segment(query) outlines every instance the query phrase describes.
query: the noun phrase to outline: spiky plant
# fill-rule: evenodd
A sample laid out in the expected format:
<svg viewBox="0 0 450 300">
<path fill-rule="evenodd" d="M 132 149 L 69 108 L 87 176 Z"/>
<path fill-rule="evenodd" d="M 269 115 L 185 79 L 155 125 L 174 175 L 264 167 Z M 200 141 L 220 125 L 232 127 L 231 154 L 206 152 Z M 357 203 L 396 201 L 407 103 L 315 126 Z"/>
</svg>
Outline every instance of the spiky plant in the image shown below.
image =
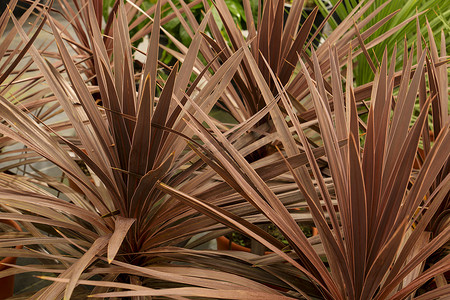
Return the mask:
<svg viewBox="0 0 450 300">
<path fill-rule="evenodd" d="M 220 173 L 226 174 L 223 178 L 251 203 L 271 222 L 277 226 L 289 243 L 289 248 L 281 249 L 246 226 L 242 219 L 230 215 L 237 230 L 262 243 L 274 253 L 265 257 L 239 255 L 244 270 L 235 274 L 244 274 L 248 266 L 262 269 L 285 283 L 278 288 L 300 298 L 316 297 L 326 299 L 402 299 L 414 295 L 415 291 L 433 279 L 438 285 L 426 293 L 416 295 L 418 299 L 434 299 L 448 295 L 448 284 L 444 274 L 450 270 L 449 257 L 444 248 L 450 237 L 448 226 L 432 233 L 429 227 L 447 205 L 450 186 L 448 167 L 450 143 L 448 115 L 446 57 L 437 55 L 434 39 L 430 35 L 428 47 L 420 50 L 417 66 L 412 65 L 415 49 L 405 53 L 398 90 L 395 86 L 395 61 L 397 57 L 395 50 L 389 64 L 387 52 L 377 70 L 371 93 L 368 121 L 364 123 L 359 119 L 352 72 L 352 54 L 348 53 L 344 87 L 336 53 L 330 49 L 331 75 L 328 82 L 332 87 L 333 112 L 328 105 L 329 95 L 320 87 L 323 83 L 314 81 L 304 62 L 300 62 L 315 107 L 329 168 L 326 173 L 320 169 L 301 123 L 296 115 L 294 106 L 285 89 L 276 77 L 275 72 L 271 73 L 287 115 L 295 128 L 294 135 L 286 134 L 281 138 L 285 151 L 281 152 L 298 187 L 298 193 L 304 195 L 320 237 L 307 239 L 289 210 L 290 206 L 285 206 L 260 176 L 217 128 L 205 113 L 198 119 L 191 117 L 191 125 L 205 144 L 207 151 L 203 154 L 211 164 L 220 164 Z M 163 185 L 160 188 L 180 199 L 188 199 L 212 214 L 224 214 L 221 210 Z M 298 142 L 304 147 L 312 172 L 304 166 L 292 167 L 289 161 L 293 157 L 289 150 L 299 153 Z M 426 157 L 419 167 L 412 168 L 422 135 L 422 140 L 428 140 Z M 440 129 L 433 144 L 429 144 L 428 117 L 433 118 Z M 421 113 L 410 126 L 415 101 L 424 96 Z M 278 132 L 289 132 L 284 116 L 280 116 Z M 204 129 L 200 122 L 206 122 L 213 132 Z M 339 140 L 347 140 L 345 147 L 340 147 Z M 317 57 L 313 50 L 312 61 L 317 64 Z M 272 117 L 276 120 L 277 110 L 271 110 Z M 333 185 L 331 190 L 327 183 L 331 178 Z M 319 70 L 314 76 L 322 78 Z M 111 293 L 110 296 L 126 294 Z"/>
<path fill-rule="evenodd" d="M 166 197 L 156 186 L 167 183 L 189 193 L 211 186 L 211 176 L 201 169 L 205 166 L 187 146 L 186 142 L 197 143 L 191 130 L 172 130 L 178 123 L 185 123 L 176 102 L 192 95 L 200 79 L 190 84 L 193 64 L 174 65 L 166 79 L 158 76 L 159 29 L 152 32 L 145 66 L 139 74 L 135 74 L 124 7 L 119 5 L 113 24 L 113 58 L 111 62 L 98 26 L 94 6 L 88 1 L 85 13 L 91 33 L 88 37 L 98 86 L 92 87 L 90 81 L 86 84 L 84 74 L 67 49 L 61 32 L 48 12 L 52 2 L 41 11 L 36 36 L 47 21 L 50 26 L 65 70 L 61 72 L 44 58 L 15 18 L 11 18 L 35 65 L 41 73 L 58 106 L 62 109 L 76 135 L 69 138 L 60 134 L 52 124 L 41 119 L 28 107 L 0 96 L 1 118 L 0 130 L 6 142 L 13 141 L 26 145 L 20 156 L 23 161 L 5 168 L 10 169 L 28 164 L 33 170 L 22 175 L 1 174 L 0 218 L 18 221 L 23 225 L 27 234 L 23 239 L 1 240 L 1 256 L 34 257 L 46 263 L 3 271 L 1 276 L 24 272 L 40 272 L 56 274 L 52 284 L 35 293 L 31 298 L 52 299 L 77 297 L 91 293 L 130 287 L 135 290 L 158 290 L 159 295 L 177 295 L 214 297 L 215 293 L 239 293 L 239 298 L 258 297 L 273 293 L 272 289 L 241 277 L 188 265 L 170 264 L 169 254 L 193 251 L 176 247 L 184 244 L 195 234 L 218 228 L 217 222 L 187 205 Z M 235 55 L 207 81 L 210 86 L 194 97 L 198 103 L 215 103 L 229 82 L 242 57 L 242 50 Z M 78 188 L 80 193 L 62 183 L 58 179 L 34 168 L 32 157 L 40 157 L 58 167 Z M 211 13 L 208 13 L 187 56 L 196 58 L 201 34 Z M 156 8 L 153 26 L 160 27 L 160 3 Z M 74 290 L 78 284 L 98 286 L 93 290 Z M 81 160 L 91 173 L 89 177 L 74 160 Z M 92 95 L 98 91 L 101 97 L 102 107 L 97 105 Z M 12 244 L 24 245 L 25 249 L 11 249 Z M 57 190 L 64 198 L 53 195 L 51 190 Z"/>
</svg>

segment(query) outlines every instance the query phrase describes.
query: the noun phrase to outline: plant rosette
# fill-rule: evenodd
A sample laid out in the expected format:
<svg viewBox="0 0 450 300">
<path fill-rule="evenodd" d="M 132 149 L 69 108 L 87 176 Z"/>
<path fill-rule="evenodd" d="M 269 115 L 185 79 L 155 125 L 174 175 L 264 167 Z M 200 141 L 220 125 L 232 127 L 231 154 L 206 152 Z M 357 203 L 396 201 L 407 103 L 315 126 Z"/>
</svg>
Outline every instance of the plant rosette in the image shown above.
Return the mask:
<svg viewBox="0 0 450 300">
<path fill-rule="evenodd" d="M 12 275 L 6 277 L 0 278 L 0 299 L 6 299 L 12 296 L 14 292 L 14 276 Z M 17 257 L 4 257 L 0 262 L 0 272 L 10 268 L 10 267 L 4 264 L 15 264 Z M 14 230 L 22 232 L 22 230 L 18 223 L 10 220 L 0 220 L 0 223 L 6 224 Z M 14 247 L 17 249 L 21 249 L 24 247 L 21 245 Z"/>
</svg>

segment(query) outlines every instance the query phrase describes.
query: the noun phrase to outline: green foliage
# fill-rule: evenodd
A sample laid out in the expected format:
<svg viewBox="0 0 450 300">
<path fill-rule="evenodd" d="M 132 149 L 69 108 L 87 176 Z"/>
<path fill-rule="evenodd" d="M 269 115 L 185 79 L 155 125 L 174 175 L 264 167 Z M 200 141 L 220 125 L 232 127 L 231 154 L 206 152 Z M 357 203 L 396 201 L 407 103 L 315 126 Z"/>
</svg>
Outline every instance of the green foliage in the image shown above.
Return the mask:
<svg viewBox="0 0 450 300">
<path fill-rule="evenodd" d="M 426 12 L 418 17 L 420 24 L 425 24 L 425 19 L 429 20 L 437 44 L 440 45 L 441 35 L 441 30 L 443 30 L 446 36 L 447 53 L 450 49 L 450 41 L 448 34 L 450 27 L 448 20 L 450 20 L 450 1 L 432 0 L 425 1 L 411 0 L 401 1 L 375 0 L 369 9 L 362 18 L 366 17 L 376 9 L 387 2 L 389 2 L 381 12 L 366 25 L 367 28 L 380 21 L 393 12 L 400 11 L 365 41 L 367 43 L 375 39 L 385 32 L 413 16 L 418 12 Z M 384 49 L 388 48 L 388 53 L 392 53 L 395 44 L 397 45 L 398 51 L 403 53 L 403 41 L 406 36 L 408 49 L 416 40 L 416 31 L 415 22 L 411 22 L 397 30 L 393 35 L 371 49 L 367 49 L 371 58 L 375 63 L 381 61 Z M 357 62 L 354 71 L 356 83 L 359 85 L 369 82 L 374 79 L 374 74 L 369 65 L 366 58 L 362 54 L 356 58 Z M 341 20 L 345 19 L 350 11 L 358 4 L 358 1 L 352 0 L 345 0 L 342 4 L 337 7 L 336 14 Z M 425 26 L 420 26 L 420 35 L 427 36 L 427 30 Z M 333 22 L 331 24 L 332 28 L 336 28 L 337 24 Z M 398 69 L 401 65 L 401 61 L 398 61 L 396 68 Z M 339 2 L 336 0 L 330 0 L 333 5 Z M 358 28 L 361 30 L 365 28 Z"/>
</svg>

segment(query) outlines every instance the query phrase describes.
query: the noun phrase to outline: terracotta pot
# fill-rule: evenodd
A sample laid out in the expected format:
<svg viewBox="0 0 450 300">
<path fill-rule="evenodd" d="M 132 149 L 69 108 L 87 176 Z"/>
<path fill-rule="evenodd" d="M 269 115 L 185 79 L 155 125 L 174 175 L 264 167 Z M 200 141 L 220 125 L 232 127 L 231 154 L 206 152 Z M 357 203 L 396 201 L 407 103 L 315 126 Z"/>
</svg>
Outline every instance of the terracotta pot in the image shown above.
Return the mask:
<svg viewBox="0 0 450 300">
<path fill-rule="evenodd" d="M 251 249 L 246 247 L 242 246 L 230 241 L 229 239 L 224 236 L 223 236 L 216 238 L 217 244 L 217 250 L 230 250 L 246 252 L 251 252 Z"/>
<path fill-rule="evenodd" d="M 216 239 L 217 243 L 217 250 L 230 250 L 246 252 L 251 253 L 251 249 L 237 244 L 231 241 L 227 238 L 225 236 L 221 236 Z M 265 251 L 265 254 L 269 254 L 274 252 L 269 251 Z"/>
<path fill-rule="evenodd" d="M 14 276 L 12 275 L 13 276 L 3 277 L 5 278 L 0 278 L 0 299 L 6 299 L 12 296 L 13 296 L 14 290 Z M 4 257 L 0 262 L 0 271 L 7 270 L 5 269 L 11 268 L 3 264 L 3 263 L 14 264 L 16 263 L 16 257 Z M 10 220 L 0 220 L 0 222 L 8 225 L 14 228 L 18 231 L 22 231 L 22 230 L 18 223 L 15 222 Z M 16 246 L 16 249 L 20 249 L 24 246 Z"/>
<path fill-rule="evenodd" d="M 238 251 L 247 252 L 251 253 L 251 249 L 237 244 L 231 241 L 227 238 L 225 236 L 221 236 L 216 239 L 217 243 L 217 250 L 231 250 Z M 314 236 L 318 235 L 318 231 L 316 227 L 312 227 L 312 235 Z M 265 254 L 273 253 L 274 252 L 268 251 L 266 251 Z"/>
</svg>

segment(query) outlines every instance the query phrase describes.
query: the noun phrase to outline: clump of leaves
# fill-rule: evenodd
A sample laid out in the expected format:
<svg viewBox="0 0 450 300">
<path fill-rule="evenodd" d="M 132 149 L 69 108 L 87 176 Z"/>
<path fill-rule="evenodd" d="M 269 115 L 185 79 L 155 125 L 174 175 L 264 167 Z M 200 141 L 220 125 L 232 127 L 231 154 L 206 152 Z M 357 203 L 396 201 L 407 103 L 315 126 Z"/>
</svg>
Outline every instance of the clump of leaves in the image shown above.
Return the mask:
<svg viewBox="0 0 450 300">
<path fill-rule="evenodd" d="M 0 174 L 0 218 L 21 222 L 32 238 L 4 239 L 0 242 L 0 256 L 34 257 L 47 263 L 40 265 L 32 265 L 2 272 L 1 277 L 11 273 L 34 272 L 54 273 L 57 277 L 42 277 L 53 282 L 32 296 L 49 299 L 70 298 L 79 284 L 96 286 L 89 293 L 96 294 L 112 290 L 129 289 L 135 293 L 153 291 L 156 295 L 214 297 L 219 290 L 226 294 L 230 291 L 241 293 L 243 298 L 252 295 L 274 294 L 271 288 L 238 276 L 189 265 L 171 264 L 171 255 L 196 252 L 186 248 L 177 248 L 197 233 L 222 227 L 217 221 L 199 212 L 187 202 L 180 202 L 168 197 L 158 186 L 175 186 L 187 193 L 196 193 L 198 189 L 212 188 L 211 175 L 203 173 L 204 163 L 196 158 L 195 152 L 186 147 L 186 142 L 195 143 L 194 132 L 188 128 L 178 104 L 191 97 L 211 108 L 229 82 L 243 54 L 238 53 L 214 75 L 208 79 L 209 87 L 199 94 L 193 94 L 199 81 L 190 82 L 193 65 L 193 57 L 197 57 L 201 35 L 211 14 L 207 14 L 195 36 L 184 63 L 173 65 L 166 80 L 158 77 L 158 57 L 161 14 L 160 3 L 156 5 L 153 26 L 159 30 L 152 30 L 146 63 L 139 74 L 134 72 L 131 45 L 124 5 L 119 5 L 111 25 L 112 49 L 107 49 L 98 25 L 96 11 L 92 2 L 88 1 L 82 11 L 88 27 L 84 33 L 90 48 L 93 71 L 98 85 L 92 86 L 93 81 L 85 80 L 83 70 L 69 53 L 64 35 L 48 12 L 53 2 L 42 5 L 36 33 L 30 39 L 18 20 L 7 12 L 1 16 L 6 20 L 10 17 L 26 48 L 14 50 L 19 56 L 29 54 L 45 80 L 58 107 L 62 108 L 75 134 L 69 139 L 58 133 L 60 128 L 37 117 L 31 109 L 0 95 L 1 119 L 0 130 L 7 145 L 11 140 L 25 145 L 27 149 L 19 149 L 17 157 L 22 161 L 5 169 L 34 164 L 33 158 L 37 156 L 60 168 L 82 192 L 78 193 L 55 178 L 35 168 L 25 176 Z M 47 21 L 58 45 L 61 72 L 44 58 L 32 42 Z M 77 165 L 76 160 L 82 160 L 89 171 L 91 178 Z M 54 196 L 49 189 L 57 190 L 66 198 Z M 102 106 L 97 105 L 93 95 L 100 96 Z M 25 245 L 26 249 L 10 249 L 16 245 Z M 30 10 L 37 7 L 37 0 Z"/>
<path fill-rule="evenodd" d="M 353 84 L 352 55 L 348 51 L 345 90 L 342 84 L 338 58 L 333 48 L 328 52 L 331 65 L 332 111 L 328 105 L 328 97 L 321 80 L 315 82 L 304 62 L 300 61 L 315 108 L 329 165 L 333 188 L 329 189 L 326 184 L 328 176 L 322 173 L 312 152 L 312 148 L 297 117 L 291 100 L 273 72 L 271 75 L 277 87 L 286 112 L 295 129 L 297 140 L 290 134 L 284 135 L 283 145 L 286 150 L 290 144 L 301 143 L 306 151 L 312 174 L 303 166 L 299 168 L 290 167 L 288 151 L 286 161 L 300 191 L 306 199 L 320 236 L 322 251 L 317 251 L 313 242 L 307 239 L 284 205 L 265 182 L 217 129 L 208 116 L 203 114 L 199 121 L 205 122 L 211 127 L 214 137 L 194 121 L 199 136 L 206 144 L 210 153 L 222 166 L 221 172 L 226 174 L 228 184 L 238 186 L 240 193 L 280 229 L 293 251 L 287 253 L 248 228 L 240 227 L 241 231 L 263 244 L 277 254 L 268 257 L 251 259 L 242 257 L 242 266 L 250 261 L 255 265 L 270 271 L 273 276 L 284 281 L 291 292 L 299 297 L 318 297 L 326 299 L 404 299 L 432 278 L 441 285 L 417 298 L 430 299 L 447 295 L 448 289 L 444 273 L 450 270 L 449 256 L 444 254 L 424 268 L 428 258 L 449 241 L 450 233 L 448 225 L 433 234 L 427 228 L 439 213 L 441 205 L 447 206 L 450 186 L 448 171 L 448 162 L 450 145 L 447 91 L 447 68 L 444 42 L 439 57 L 432 35 L 427 49 L 420 46 L 418 64 L 413 67 L 412 63 L 415 50 L 405 51 L 398 93 L 394 93 L 396 50 L 389 61 L 386 52 L 377 70 L 371 93 L 368 121 L 364 124 L 358 117 Z M 426 157 L 419 168 L 413 168 L 420 139 L 429 140 L 428 122 L 430 105 L 433 119 L 440 129 L 434 143 L 430 145 Z M 410 126 L 413 108 L 418 96 L 425 97 L 420 114 L 416 121 Z M 360 128 L 365 131 L 364 146 L 360 146 Z M 322 78 L 320 70 L 316 69 L 313 77 Z M 339 146 L 339 140 L 348 140 L 344 148 Z M 317 65 L 317 55 L 312 51 L 312 61 Z M 218 151 L 219 142 L 227 151 Z M 181 199 L 184 195 L 170 190 Z M 234 218 L 236 226 L 241 220 Z M 430 80 L 425 85 L 425 76 Z M 282 121 L 279 126 L 287 127 Z"/>
</svg>

